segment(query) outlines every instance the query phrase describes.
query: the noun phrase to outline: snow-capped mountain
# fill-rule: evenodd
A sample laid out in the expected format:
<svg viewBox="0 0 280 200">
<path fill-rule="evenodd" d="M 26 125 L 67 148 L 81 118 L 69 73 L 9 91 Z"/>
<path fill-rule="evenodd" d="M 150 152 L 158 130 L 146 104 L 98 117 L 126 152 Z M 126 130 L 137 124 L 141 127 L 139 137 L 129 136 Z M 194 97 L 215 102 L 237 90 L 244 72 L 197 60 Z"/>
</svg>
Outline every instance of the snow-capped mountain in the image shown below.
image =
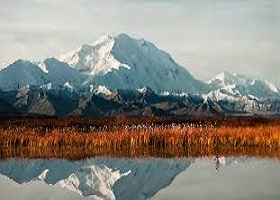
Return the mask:
<svg viewBox="0 0 280 200">
<path fill-rule="evenodd" d="M 211 90 L 206 96 L 213 101 L 217 102 L 225 113 L 228 111 L 233 111 L 237 112 L 250 114 L 269 115 L 278 115 L 279 109 L 280 92 L 278 88 L 267 80 L 247 78 L 246 76 L 238 74 L 226 72 L 223 72 L 208 82 Z"/>
<path fill-rule="evenodd" d="M 49 58 L 41 62 L 36 63 L 22 60 L 18 60 L 0 71 L 0 89 L 5 91 L 14 90 L 30 85 L 35 86 L 49 90 L 57 88 L 69 91 L 77 91 L 81 93 L 89 93 L 95 91 L 99 93 L 104 93 L 106 88 L 107 95 L 111 90 L 120 89 L 138 89 L 146 86 L 159 93 L 165 92 L 171 94 L 207 94 L 210 99 L 218 101 L 222 99 L 233 100 L 243 98 L 246 100 L 275 99 L 280 99 L 279 90 L 275 85 L 264 80 L 247 78 L 243 75 L 233 74 L 226 72 L 220 74 L 206 84 L 196 79 L 184 68 L 175 62 L 169 54 L 157 48 L 154 44 L 143 39 L 135 39 L 125 34 L 121 34 L 114 37 L 108 36 L 103 37 L 92 44 L 86 44 L 77 49 L 66 54 L 60 58 L 60 61 L 54 58 Z"/>
<path fill-rule="evenodd" d="M 178 115 L 183 116 L 225 113 L 251 113 L 268 114 L 278 115 L 280 111 L 280 90 L 273 84 L 265 80 L 248 78 L 244 75 L 234 74 L 226 72 L 222 73 L 207 83 L 202 82 L 196 79 L 184 68 L 175 62 L 169 54 L 157 48 L 154 44 L 143 39 L 135 39 L 125 34 L 121 34 L 114 37 L 108 36 L 103 37 L 92 44 L 86 44 L 75 50 L 64 55 L 59 60 L 55 58 L 48 58 L 41 62 L 34 62 L 18 60 L 0 71 L 0 110 L 6 113 L 8 108 L 20 113 L 49 115 L 53 116 L 62 115 L 103 116 L 115 116 L 119 114 L 130 114 L 140 116 L 144 114 L 160 116 Z"/>
<path fill-rule="evenodd" d="M 14 90 L 24 86 L 31 85 L 43 85 L 47 83 L 47 79 L 48 79 L 46 75 L 37 65 L 30 62 L 19 59 L 17 61 L 0 71 L 0 88 L 3 90 Z"/>
<path fill-rule="evenodd" d="M 79 70 L 84 73 L 92 75 L 92 81 L 95 86 L 102 85 L 106 86 L 111 89 L 137 89 L 147 85 L 155 91 L 160 91 L 169 90 L 175 92 L 179 92 L 200 93 L 207 90 L 207 85 L 200 81 L 195 79 L 187 70 L 176 63 L 169 54 L 157 48 L 154 44 L 143 39 L 135 39 L 125 34 L 120 34 L 115 37 L 105 36 L 100 39 L 93 44 L 86 44 L 75 50 L 68 53 L 60 58 L 61 61 L 67 63 L 74 68 Z"/>
<path fill-rule="evenodd" d="M 36 86 L 49 89 L 54 88 L 66 86 L 70 87 L 74 87 L 78 88 L 83 86 L 83 82 L 86 80 L 87 76 L 79 73 L 77 70 L 70 67 L 66 64 L 61 62 L 54 58 L 49 58 L 39 63 L 32 63 L 32 62 L 19 59 L 12 64 L 0 71 L 0 89 L 5 91 L 9 91 L 18 89 L 27 86 Z"/>
<path fill-rule="evenodd" d="M 208 82 L 212 91 L 208 95 L 211 99 L 219 101 L 223 99 L 232 100 L 242 99 L 247 100 L 275 99 L 280 99 L 280 90 L 273 84 L 266 80 L 258 79 L 247 78 L 246 76 L 234 73 L 224 72 L 218 75 L 213 79 Z"/>
<path fill-rule="evenodd" d="M 24 160 L 12 159 L 0 161 L 0 174 L 4 175 L 20 184 L 35 181 L 41 181 L 51 185 L 57 185 L 75 192 L 83 196 L 90 197 L 94 199 L 129 199 L 142 200 L 149 199 L 153 196 L 160 190 L 170 185 L 174 178 L 180 173 L 188 168 L 194 160 L 188 158 L 180 159 L 166 159 L 162 158 L 140 159 L 97 158 L 78 161 L 71 161 L 55 159 L 32 159 Z"/>
<path fill-rule="evenodd" d="M 48 82 L 55 86 L 63 85 L 67 87 L 82 87 L 84 80 L 88 77 L 84 75 L 77 72 L 77 70 L 70 67 L 66 64 L 61 62 L 54 58 L 48 58 L 40 65 L 38 66 L 45 66 L 44 68 L 40 68 L 44 71 L 46 71 L 46 74 L 48 78 Z"/>
</svg>

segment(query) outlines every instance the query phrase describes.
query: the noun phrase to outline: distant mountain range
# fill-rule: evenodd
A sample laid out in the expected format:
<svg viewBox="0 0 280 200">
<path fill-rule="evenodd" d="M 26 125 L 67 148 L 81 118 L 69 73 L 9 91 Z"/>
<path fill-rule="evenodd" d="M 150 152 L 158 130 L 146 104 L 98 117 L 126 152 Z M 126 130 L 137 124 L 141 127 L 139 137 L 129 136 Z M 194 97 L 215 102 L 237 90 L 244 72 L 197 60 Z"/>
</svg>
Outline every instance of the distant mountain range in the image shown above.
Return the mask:
<svg viewBox="0 0 280 200">
<path fill-rule="evenodd" d="M 134 39 L 124 33 L 115 37 L 104 36 L 93 44 L 84 44 L 79 48 L 64 55 L 59 58 L 48 58 L 41 62 L 37 63 L 29 61 L 18 60 L 0 71 L 0 112 L 4 114 L 27 114 L 58 116 L 83 116 L 94 117 L 127 115 L 140 116 L 145 115 L 170 116 L 215 115 L 219 114 L 228 115 L 243 114 L 280 115 L 280 90 L 273 84 L 265 80 L 248 78 L 242 75 L 223 72 L 210 81 L 206 83 L 196 79 L 183 67 L 176 63 L 169 54 L 157 48 L 154 44 L 143 39 Z"/>
</svg>

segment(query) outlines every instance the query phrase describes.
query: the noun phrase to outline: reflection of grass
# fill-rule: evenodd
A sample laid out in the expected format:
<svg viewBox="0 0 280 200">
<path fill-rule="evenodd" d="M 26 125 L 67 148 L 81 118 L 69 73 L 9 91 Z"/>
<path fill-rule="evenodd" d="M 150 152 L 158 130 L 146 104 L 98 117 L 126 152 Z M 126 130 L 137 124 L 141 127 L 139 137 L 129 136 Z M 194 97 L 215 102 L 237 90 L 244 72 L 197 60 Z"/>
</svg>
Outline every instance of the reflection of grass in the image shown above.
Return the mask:
<svg viewBox="0 0 280 200">
<path fill-rule="evenodd" d="M 167 120 L 142 121 L 132 120 L 122 120 L 121 123 L 117 122 L 108 121 L 107 126 L 96 121 L 90 121 L 74 123 L 73 121 L 65 119 L 56 121 L 49 120 L 35 120 L 31 123 L 25 119 L 9 121 L 8 125 L 2 124 L 2 128 L 0 128 L 0 157 L 4 158 L 9 157 L 53 157 L 78 158 L 106 155 L 115 156 L 159 156 L 163 157 L 182 156 L 202 156 L 213 155 L 242 156 L 246 155 L 255 156 L 259 156 L 280 157 L 280 124 L 278 120 L 256 119 L 255 122 L 248 118 L 236 118 L 234 119 L 229 119 L 186 121 L 177 121 L 178 123 L 171 123 Z"/>
</svg>

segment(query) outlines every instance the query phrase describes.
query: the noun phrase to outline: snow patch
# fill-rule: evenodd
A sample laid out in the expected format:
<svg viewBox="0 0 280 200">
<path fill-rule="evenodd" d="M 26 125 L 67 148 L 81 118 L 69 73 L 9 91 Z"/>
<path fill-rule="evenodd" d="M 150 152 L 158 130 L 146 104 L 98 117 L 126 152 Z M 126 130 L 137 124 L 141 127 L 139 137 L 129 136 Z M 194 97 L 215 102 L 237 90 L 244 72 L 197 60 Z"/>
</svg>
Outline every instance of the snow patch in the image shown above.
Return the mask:
<svg viewBox="0 0 280 200">
<path fill-rule="evenodd" d="M 49 169 L 46 169 L 38 176 L 38 180 L 44 181 L 46 179 L 47 175 L 47 174 L 49 171 Z"/>
<path fill-rule="evenodd" d="M 68 82 L 65 82 L 63 85 L 64 87 L 72 90 L 74 89 L 72 85 Z"/>
<path fill-rule="evenodd" d="M 274 92 L 277 93 L 279 92 L 279 89 L 273 84 L 266 80 L 264 80 L 264 82 L 269 89 Z"/>
<path fill-rule="evenodd" d="M 72 51 L 69 52 L 60 56 L 59 59 L 59 60 L 68 64 L 72 67 L 73 67 L 78 63 L 79 59 L 79 58 L 78 54 L 75 53 L 81 49 L 79 47 L 79 49 Z"/>
<path fill-rule="evenodd" d="M 48 90 L 51 90 L 52 88 L 52 83 L 47 83 L 49 84 L 41 85 L 40 88 Z"/>
<path fill-rule="evenodd" d="M 49 71 L 48 71 L 46 66 L 44 62 L 39 62 L 38 65 L 39 68 L 42 69 L 43 72 L 45 73 L 49 73 Z"/>
<path fill-rule="evenodd" d="M 147 89 L 147 87 L 144 87 L 136 90 L 142 94 L 146 93 Z"/>
<path fill-rule="evenodd" d="M 107 86 L 99 85 L 98 88 L 97 88 L 95 93 L 98 94 L 103 94 L 107 96 L 111 95 L 112 93 L 113 92 L 106 87 Z"/>
<path fill-rule="evenodd" d="M 253 81 L 249 84 L 252 86 L 255 84 L 255 80 L 251 80 Z"/>
<path fill-rule="evenodd" d="M 167 96 L 171 95 L 171 92 L 170 91 L 163 91 L 159 94 L 163 96 Z"/>
<path fill-rule="evenodd" d="M 215 77 L 214 81 L 216 79 L 222 81 L 222 83 L 225 79 L 225 72 L 223 72 L 219 74 Z"/>
</svg>

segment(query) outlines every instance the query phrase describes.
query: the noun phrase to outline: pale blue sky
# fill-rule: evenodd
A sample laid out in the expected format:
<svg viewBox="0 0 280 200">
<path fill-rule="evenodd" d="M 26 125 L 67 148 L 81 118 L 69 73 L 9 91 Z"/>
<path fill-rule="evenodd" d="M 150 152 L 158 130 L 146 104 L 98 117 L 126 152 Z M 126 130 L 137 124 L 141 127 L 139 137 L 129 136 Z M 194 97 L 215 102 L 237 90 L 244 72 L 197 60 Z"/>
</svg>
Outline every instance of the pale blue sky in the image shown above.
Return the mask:
<svg viewBox="0 0 280 200">
<path fill-rule="evenodd" d="M 267 79 L 280 85 L 280 0 L 274 0 L 184 0 L 146 0 L 142 1 L 134 0 L 58 0 L 54 1 L 46 0 L 0 0 L 0 60 L 5 63 L 10 63 L 18 58 L 34 60 L 41 60 L 47 57 L 59 55 L 64 52 L 74 49 L 84 43 L 92 42 L 105 34 L 114 35 L 121 32 L 127 33 L 135 37 L 140 37 L 154 42 L 158 47 L 167 51 L 174 57 L 177 62 L 184 66 L 195 76 L 200 79 L 206 80 L 225 70 Z"/>
</svg>

